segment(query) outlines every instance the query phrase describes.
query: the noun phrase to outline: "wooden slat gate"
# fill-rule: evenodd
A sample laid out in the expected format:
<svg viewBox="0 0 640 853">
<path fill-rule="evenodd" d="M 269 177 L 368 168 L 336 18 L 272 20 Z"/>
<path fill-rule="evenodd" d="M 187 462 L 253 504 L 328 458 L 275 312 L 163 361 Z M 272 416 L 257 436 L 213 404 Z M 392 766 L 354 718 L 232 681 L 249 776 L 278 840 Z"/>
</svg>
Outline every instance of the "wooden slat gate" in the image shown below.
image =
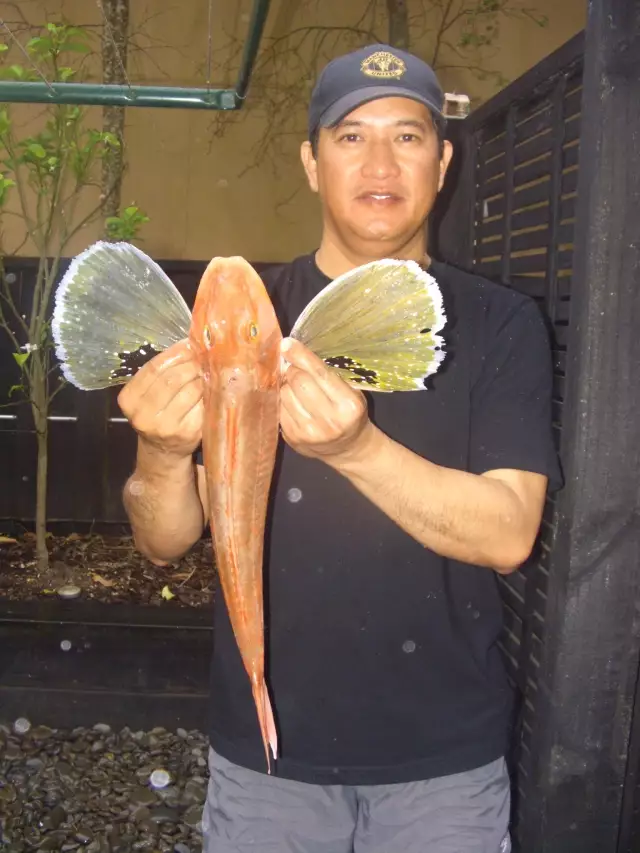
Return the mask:
<svg viewBox="0 0 640 853">
<path fill-rule="evenodd" d="M 640 94 L 640 1 L 605 0 L 590 6 L 589 27 L 450 131 L 456 150 L 453 181 L 432 222 L 433 254 L 532 296 L 548 320 L 554 355 L 554 430 L 566 477 L 565 489 L 546 504 L 537 557 L 516 574 L 499 579 L 505 614 L 503 647 L 509 675 L 520 699 L 511 759 L 515 784 L 514 821 L 515 847 L 525 853 L 637 853 L 639 833 L 640 709 L 636 703 L 640 634 L 637 611 L 640 600 L 640 382 L 633 374 L 640 362 L 636 324 L 640 318 L 640 132 L 637 105 Z M 624 388 L 616 378 L 619 372 L 627 378 Z"/>
</svg>

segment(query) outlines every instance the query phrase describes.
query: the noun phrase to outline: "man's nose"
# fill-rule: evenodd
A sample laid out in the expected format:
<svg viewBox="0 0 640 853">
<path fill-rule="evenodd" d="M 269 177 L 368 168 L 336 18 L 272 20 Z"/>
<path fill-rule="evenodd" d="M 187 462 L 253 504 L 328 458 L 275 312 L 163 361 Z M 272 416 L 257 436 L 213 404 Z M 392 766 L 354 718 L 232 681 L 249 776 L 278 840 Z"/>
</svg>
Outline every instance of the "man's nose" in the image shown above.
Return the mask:
<svg viewBox="0 0 640 853">
<path fill-rule="evenodd" d="M 395 177 L 399 172 L 399 167 L 392 143 L 388 140 L 372 140 L 367 147 L 363 169 L 364 176 L 382 180 L 391 177 Z"/>
</svg>

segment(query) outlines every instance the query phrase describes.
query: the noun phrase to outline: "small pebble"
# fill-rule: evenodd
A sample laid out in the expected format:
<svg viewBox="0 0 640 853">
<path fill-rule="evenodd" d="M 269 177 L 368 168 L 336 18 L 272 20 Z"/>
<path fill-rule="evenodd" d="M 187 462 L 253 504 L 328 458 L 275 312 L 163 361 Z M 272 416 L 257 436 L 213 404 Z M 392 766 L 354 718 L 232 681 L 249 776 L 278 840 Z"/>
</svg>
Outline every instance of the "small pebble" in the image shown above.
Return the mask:
<svg viewBox="0 0 640 853">
<path fill-rule="evenodd" d="M 158 824 L 166 822 L 177 823 L 179 819 L 177 810 L 164 806 L 160 806 L 151 810 L 150 820 Z"/>
<path fill-rule="evenodd" d="M 149 780 L 152 787 L 160 789 L 165 788 L 171 783 L 171 776 L 165 769 L 155 769 L 151 774 Z"/>
<path fill-rule="evenodd" d="M 188 826 L 195 827 L 199 824 L 202 818 L 202 813 L 203 811 L 202 806 L 192 806 L 183 813 L 182 819 Z"/>
<path fill-rule="evenodd" d="M 72 645 L 71 641 L 65 639 L 61 641 L 60 646 L 61 650 L 66 652 L 67 651 L 71 650 L 72 646 Z"/>
<path fill-rule="evenodd" d="M 65 599 L 74 599 L 78 597 L 81 593 L 81 588 L 73 584 L 65 584 L 58 588 L 57 591 L 58 596 Z"/>
<path fill-rule="evenodd" d="M 17 718 L 14 723 L 14 731 L 19 734 L 24 734 L 28 732 L 31 728 L 31 724 L 29 720 L 25 718 Z"/>
<path fill-rule="evenodd" d="M 63 807 L 57 804 L 42 820 L 41 823 L 41 827 L 46 830 L 51 830 L 49 829 L 57 830 L 66 819 L 67 815 Z"/>
</svg>

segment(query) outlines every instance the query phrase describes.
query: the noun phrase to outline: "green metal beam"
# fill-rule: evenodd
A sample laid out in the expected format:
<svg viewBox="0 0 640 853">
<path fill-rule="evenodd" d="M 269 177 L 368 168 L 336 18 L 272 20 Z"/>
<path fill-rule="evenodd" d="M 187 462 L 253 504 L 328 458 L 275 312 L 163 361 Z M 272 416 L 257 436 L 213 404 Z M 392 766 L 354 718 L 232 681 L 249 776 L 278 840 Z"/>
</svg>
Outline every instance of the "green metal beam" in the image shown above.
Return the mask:
<svg viewBox="0 0 640 853">
<path fill-rule="evenodd" d="M 265 24 L 271 0 L 254 0 L 250 25 L 235 89 L 236 95 L 240 102 L 245 98 Z M 242 105 L 238 102 L 237 106 Z"/>
<path fill-rule="evenodd" d="M 175 87 L 111 85 L 70 83 L 53 83 L 50 88 L 46 83 L 10 81 L 0 84 L 0 102 L 55 104 L 73 104 L 87 106 L 155 107 L 224 110 L 233 110 L 238 108 L 241 102 L 237 97 L 234 89 L 181 88 Z"/>
<path fill-rule="evenodd" d="M 68 104 L 90 106 L 148 107 L 217 110 L 235 110 L 241 108 L 246 95 L 270 5 L 270 0 L 254 0 L 251 20 L 235 89 L 184 88 L 176 87 L 82 83 L 58 83 L 7 81 L 0 81 L 0 102 L 55 104 Z"/>
</svg>

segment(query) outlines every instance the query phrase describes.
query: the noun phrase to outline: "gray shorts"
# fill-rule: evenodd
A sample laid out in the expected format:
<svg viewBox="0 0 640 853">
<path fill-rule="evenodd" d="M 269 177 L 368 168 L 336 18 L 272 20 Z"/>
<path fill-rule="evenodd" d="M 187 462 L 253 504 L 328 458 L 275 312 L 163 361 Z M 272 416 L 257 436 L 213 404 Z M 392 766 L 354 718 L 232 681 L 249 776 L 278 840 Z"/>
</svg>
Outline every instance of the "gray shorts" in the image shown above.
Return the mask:
<svg viewBox="0 0 640 853">
<path fill-rule="evenodd" d="M 510 785 L 504 758 L 471 771 L 426 781 L 399 784 L 366 786 L 316 785 L 271 777 L 233 764 L 211 750 L 209 760 L 211 774 L 202 822 L 204 841 L 203 853 L 384 853 L 509 853 L 511 849 L 508 832 L 510 800 Z"/>
</svg>

